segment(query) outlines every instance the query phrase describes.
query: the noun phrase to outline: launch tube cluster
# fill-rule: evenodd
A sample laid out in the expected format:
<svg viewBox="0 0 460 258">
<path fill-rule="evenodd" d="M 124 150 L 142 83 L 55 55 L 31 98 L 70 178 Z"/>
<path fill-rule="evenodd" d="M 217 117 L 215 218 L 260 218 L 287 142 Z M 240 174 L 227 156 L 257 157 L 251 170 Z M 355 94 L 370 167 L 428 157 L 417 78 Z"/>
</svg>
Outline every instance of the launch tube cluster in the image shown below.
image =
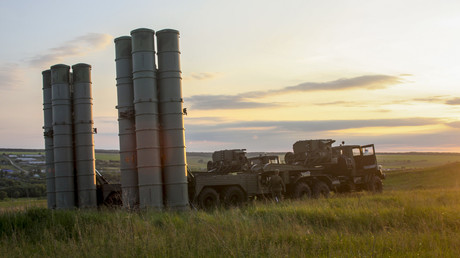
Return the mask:
<svg viewBox="0 0 460 258">
<path fill-rule="evenodd" d="M 123 36 L 115 39 L 117 92 L 118 98 L 118 111 L 121 179 L 123 205 L 127 208 L 147 208 L 183 210 L 188 208 L 188 197 L 185 140 L 183 117 L 183 106 L 180 62 L 179 39 L 179 31 L 167 29 L 156 32 L 150 29 L 141 28 L 131 31 L 131 36 Z M 158 69 L 155 61 L 158 60 Z M 157 43 L 155 48 L 155 38 Z"/>
<path fill-rule="evenodd" d="M 166 29 L 156 32 L 150 29 L 141 28 L 131 31 L 131 36 L 123 36 L 115 39 L 115 56 L 120 155 L 120 168 L 123 206 L 128 209 L 145 208 L 184 210 L 189 208 L 184 125 L 183 115 L 182 83 L 180 65 L 179 34 L 177 30 Z M 72 66 L 72 74 L 68 65 L 58 64 L 43 72 L 44 128 L 47 173 L 47 188 L 48 208 L 59 209 L 97 207 L 95 164 L 92 110 L 91 79 L 91 65 L 79 64 Z"/>
<path fill-rule="evenodd" d="M 42 71 L 43 79 L 44 133 L 45 138 L 47 201 L 49 209 L 89 208 L 97 206 L 94 145 L 92 111 L 91 74 L 91 65 L 81 63 L 72 66 L 72 74 L 68 65 L 60 64 L 52 66 L 50 70 Z"/>
</svg>

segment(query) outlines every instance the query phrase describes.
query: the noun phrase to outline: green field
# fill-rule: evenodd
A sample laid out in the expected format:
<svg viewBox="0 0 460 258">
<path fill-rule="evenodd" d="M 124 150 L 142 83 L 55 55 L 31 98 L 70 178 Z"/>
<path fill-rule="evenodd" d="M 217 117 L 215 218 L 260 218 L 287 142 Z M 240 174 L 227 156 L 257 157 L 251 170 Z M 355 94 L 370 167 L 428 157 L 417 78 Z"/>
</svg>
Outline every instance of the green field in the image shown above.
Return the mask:
<svg viewBox="0 0 460 258">
<path fill-rule="evenodd" d="M 393 153 L 389 153 L 387 154 L 377 154 L 378 163 L 386 169 L 417 169 L 438 166 L 455 162 L 460 162 L 460 153 L 401 153 L 397 154 Z"/>
<path fill-rule="evenodd" d="M 24 210 L 26 209 L 38 207 L 45 208 L 47 204 L 46 202 L 46 198 L 11 198 L 9 199 L 4 201 L 0 201 L 0 211 L 2 212 L 14 210 L 18 211 L 19 210 Z"/>
<path fill-rule="evenodd" d="M 18 203 L 15 210 L 11 204 L 0 203 L 0 253 L 5 257 L 49 256 L 58 257 L 199 257 L 400 257 L 460 257 L 460 163 L 452 163 L 440 167 L 409 171 L 389 171 L 384 182 L 384 194 L 357 193 L 332 196 L 328 199 L 286 201 L 280 204 L 256 202 L 241 208 L 219 209 L 209 212 L 191 210 L 183 213 L 146 211 L 136 213 L 119 210 L 90 211 L 86 210 L 58 211 L 30 207 L 31 200 L 26 200 L 26 205 Z M 43 201 L 37 205 L 43 207 Z"/>
</svg>

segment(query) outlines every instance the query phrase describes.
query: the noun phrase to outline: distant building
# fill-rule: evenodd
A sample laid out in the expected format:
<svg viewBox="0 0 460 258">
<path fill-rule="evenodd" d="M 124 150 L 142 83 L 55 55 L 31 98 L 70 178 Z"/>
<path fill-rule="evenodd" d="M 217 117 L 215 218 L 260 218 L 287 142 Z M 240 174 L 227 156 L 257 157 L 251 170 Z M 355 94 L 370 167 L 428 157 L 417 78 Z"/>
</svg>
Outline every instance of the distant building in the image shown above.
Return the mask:
<svg viewBox="0 0 460 258">
<path fill-rule="evenodd" d="M 10 158 L 16 158 L 19 156 L 11 154 L 7 156 Z"/>
<path fill-rule="evenodd" d="M 29 163 L 27 164 L 36 165 L 44 165 L 47 163 L 44 161 L 30 161 L 26 163 Z"/>
<path fill-rule="evenodd" d="M 27 162 L 36 161 L 36 158 L 17 158 L 16 161 L 21 162 Z"/>
<path fill-rule="evenodd" d="M 32 158 L 42 158 L 45 156 L 38 154 L 23 154 L 25 155 L 21 155 L 21 157 Z"/>
</svg>

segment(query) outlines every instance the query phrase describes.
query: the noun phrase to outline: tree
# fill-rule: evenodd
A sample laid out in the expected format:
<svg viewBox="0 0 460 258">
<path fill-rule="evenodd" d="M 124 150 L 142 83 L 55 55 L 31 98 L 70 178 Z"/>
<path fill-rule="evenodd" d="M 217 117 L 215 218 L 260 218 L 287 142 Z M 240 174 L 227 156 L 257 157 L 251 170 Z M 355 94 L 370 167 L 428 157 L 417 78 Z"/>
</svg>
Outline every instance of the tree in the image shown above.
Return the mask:
<svg viewBox="0 0 460 258">
<path fill-rule="evenodd" d="M 12 196 L 13 198 L 17 198 L 21 197 L 21 193 L 17 190 L 15 190 L 14 192 L 13 190 Z"/>
<path fill-rule="evenodd" d="M 3 199 L 7 198 L 8 195 L 7 194 L 5 191 L 0 191 L 0 200 L 5 200 Z"/>
</svg>

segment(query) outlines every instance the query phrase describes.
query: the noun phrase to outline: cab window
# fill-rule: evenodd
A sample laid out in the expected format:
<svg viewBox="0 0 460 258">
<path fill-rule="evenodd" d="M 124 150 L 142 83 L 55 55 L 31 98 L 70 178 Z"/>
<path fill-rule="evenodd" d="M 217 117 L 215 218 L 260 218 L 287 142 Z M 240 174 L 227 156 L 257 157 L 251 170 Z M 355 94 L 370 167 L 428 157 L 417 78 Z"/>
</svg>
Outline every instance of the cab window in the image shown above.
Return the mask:
<svg viewBox="0 0 460 258">
<path fill-rule="evenodd" d="M 366 156 L 374 155 L 374 151 L 372 147 L 366 147 L 364 148 L 363 149 L 363 155 Z"/>
<path fill-rule="evenodd" d="M 360 149 L 358 148 L 354 148 L 352 149 L 353 155 L 354 156 L 360 156 L 361 154 Z"/>
</svg>

